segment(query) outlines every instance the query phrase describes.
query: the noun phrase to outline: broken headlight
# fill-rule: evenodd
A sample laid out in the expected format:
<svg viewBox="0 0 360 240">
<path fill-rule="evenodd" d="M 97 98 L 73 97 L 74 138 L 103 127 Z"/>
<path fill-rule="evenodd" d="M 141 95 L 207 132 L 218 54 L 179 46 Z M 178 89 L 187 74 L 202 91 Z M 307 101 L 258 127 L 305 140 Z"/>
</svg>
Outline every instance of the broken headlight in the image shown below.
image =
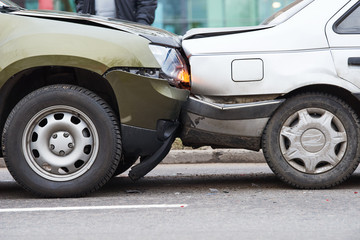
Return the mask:
<svg viewBox="0 0 360 240">
<path fill-rule="evenodd" d="M 157 45 L 149 45 L 149 47 L 161 67 L 162 73 L 166 75 L 164 77 L 168 80 L 170 84 L 177 87 L 186 89 L 190 89 L 190 78 L 186 63 L 179 51 L 173 48 L 170 48 Z"/>
</svg>

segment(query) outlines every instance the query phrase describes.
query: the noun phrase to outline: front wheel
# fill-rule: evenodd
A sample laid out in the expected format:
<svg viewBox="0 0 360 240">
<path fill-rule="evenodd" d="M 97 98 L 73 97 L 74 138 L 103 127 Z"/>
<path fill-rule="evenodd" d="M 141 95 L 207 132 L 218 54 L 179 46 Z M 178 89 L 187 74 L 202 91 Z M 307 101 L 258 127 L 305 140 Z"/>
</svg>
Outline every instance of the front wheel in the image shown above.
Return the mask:
<svg viewBox="0 0 360 240">
<path fill-rule="evenodd" d="M 290 98 L 279 108 L 269 122 L 263 137 L 263 151 L 266 159 L 273 172 L 286 182 L 295 187 L 302 188 L 326 188 L 334 186 L 344 181 L 351 175 L 358 165 L 360 153 L 359 149 L 360 129 L 359 121 L 357 116 L 354 112 L 346 103 L 334 96 L 325 94 L 307 93 Z"/>
<path fill-rule="evenodd" d="M 121 141 L 118 123 L 112 110 L 102 99 L 90 91 L 76 86 L 64 85 L 54 85 L 34 91 L 18 103 L 9 116 L 4 128 L 3 137 L 3 146 L 5 161 L 10 172 L 16 181 L 26 189 L 38 195 L 48 197 L 59 197 L 82 196 L 99 188 L 109 180 L 115 171 L 120 160 L 121 152 Z"/>
</svg>

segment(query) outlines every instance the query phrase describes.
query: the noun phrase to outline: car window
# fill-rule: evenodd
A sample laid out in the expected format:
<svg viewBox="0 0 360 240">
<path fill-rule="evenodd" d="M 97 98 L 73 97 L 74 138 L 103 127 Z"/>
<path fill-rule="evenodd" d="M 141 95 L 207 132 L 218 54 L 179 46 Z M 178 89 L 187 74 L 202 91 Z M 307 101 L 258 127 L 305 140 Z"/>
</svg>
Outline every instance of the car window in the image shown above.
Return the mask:
<svg viewBox="0 0 360 240">
<path fill-rule="evenodd" d="M 312 2 L 315 0 L 296 0 L 296 1 L 290 4 L 284 8 L 280 10 L 267 19 L 262 23 L 260 24 L 265 25 L 277 25 L 283 22 L 284 22 L 293 16 Z"/>
<path fill-rule="evenodd" d="M 7 2 L 8 1 L 0 1 L 0 6 L 9 5 Z"/>
<path fill-rule="evenodd" d="M 1 0 L 0 3 L 1 8 L 2 6 L 6 6 L 19 7 L 18 5 L 10 1 L 5 0 Z"/>
<path fill-rule="evenodd" d="M 360 4 L 358 3 L 352 8 L 343 16 L 335 23 L 335 32 L 342 34 L 360 34 Z"/>
</svg>

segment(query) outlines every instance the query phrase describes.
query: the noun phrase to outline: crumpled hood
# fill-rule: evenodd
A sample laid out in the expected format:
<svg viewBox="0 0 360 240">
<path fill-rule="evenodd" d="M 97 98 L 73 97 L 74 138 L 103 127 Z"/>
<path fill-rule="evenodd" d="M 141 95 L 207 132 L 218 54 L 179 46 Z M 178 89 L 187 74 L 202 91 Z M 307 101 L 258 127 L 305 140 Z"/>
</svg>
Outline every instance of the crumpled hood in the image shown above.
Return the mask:
<svg viewBox="0 0 360 240">
<path fill-rule="evenodd" d="M 179 48 L 181 40 L 179 36 L 163 30 L 149 26 L 116 19 L 112 19 L 86 14 L 78 14 L 69 12 L 53 11 L 35 10 L 37 11 L 27 10 L 17 11 L 9 13 L 11 14 L 25 16 L 30 17 L 34 17 L 67 22 L 71 22 L 79 24 L 83 24 L 88 25 L 115 29 L 134 34 L 145 38 L 149 40 L 155 44 L 159 44 L 167 46 Z"/>
</svg>

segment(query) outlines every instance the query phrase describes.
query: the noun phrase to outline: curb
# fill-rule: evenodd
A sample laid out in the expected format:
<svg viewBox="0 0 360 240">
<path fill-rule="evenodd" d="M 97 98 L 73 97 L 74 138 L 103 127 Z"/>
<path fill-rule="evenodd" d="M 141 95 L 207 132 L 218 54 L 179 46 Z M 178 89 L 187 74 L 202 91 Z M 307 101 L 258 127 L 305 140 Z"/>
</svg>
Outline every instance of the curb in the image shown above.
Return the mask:
<svg viewBox="0 0 360 240">
<path fill-rule="evenodd" d="M 211 149 L 205 150 L 171 150 L 162 162 L 162 164 L 186 164 L 213 163 L 265 163 L 265 160 L 263 156 L 262 151 L 257 152 L 248 150 L 238 149 L 217 149 L 215 150 Z M 5 163 L 3 158 L 0 158 L 0 168 L 6 167 Z"/>
</svg>

